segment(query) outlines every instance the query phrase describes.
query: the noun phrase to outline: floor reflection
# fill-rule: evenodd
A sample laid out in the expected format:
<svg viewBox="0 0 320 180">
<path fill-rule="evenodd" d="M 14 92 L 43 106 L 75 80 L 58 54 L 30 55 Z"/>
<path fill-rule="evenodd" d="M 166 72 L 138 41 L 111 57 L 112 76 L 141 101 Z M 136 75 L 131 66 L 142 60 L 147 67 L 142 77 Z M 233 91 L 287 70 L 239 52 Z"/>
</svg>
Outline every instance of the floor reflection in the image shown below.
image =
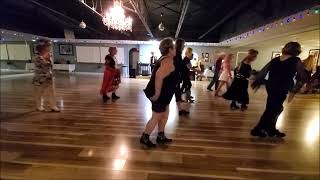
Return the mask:
<svg viewBox="0 0 320 180">
<path fill-rule="evenodd" d="M 315 114 L 313 119 L 309 120 L 311 121 L 309 122 L 305 132 L 305 142 L 310 145 L 314 144 L 314 143 L 319 141 L 319 118 L 317 114 Z"/>
<path fill-rule="evenodd" d="M 128 148 L 125 144 L 121 144 L 116 153 L 116 157 L 118 158 L 114 159 L 113 164 L 113 165 L 112 169 L 118 171 L 122 170 L 124 168 L 127 158 L 128 160 L 128 155 L 129 153 Z"/>
</svg>

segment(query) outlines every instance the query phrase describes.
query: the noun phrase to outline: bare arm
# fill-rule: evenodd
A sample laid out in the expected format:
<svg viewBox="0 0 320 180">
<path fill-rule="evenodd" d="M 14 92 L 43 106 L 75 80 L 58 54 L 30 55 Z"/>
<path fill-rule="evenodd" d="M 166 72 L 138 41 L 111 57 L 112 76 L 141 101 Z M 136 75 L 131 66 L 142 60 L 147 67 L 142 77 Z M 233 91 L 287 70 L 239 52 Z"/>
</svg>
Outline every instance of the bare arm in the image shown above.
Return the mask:
<svg viewBox="0 0 320 180">
<path fill-rule="evenodd" d="M 231 70 L 231 66 L 230 68 L 231 65 L 229 63 L 228 67 L 227 71 L 228 69 L 228 74 L 230 78 L 232 77 Z"/>
<path fill-rule="evenodd" d="M 167 59 L 162 60 L 160 68 L 157 70 L 155 78 L 155 94 L 151 99 L 155 101 L 156 100 L 158 99 L 161 93 L 162 86 L 163 82 L 163 79 L 167 77 L 174 69 L 173 68 L 173 62 L 166 58 Z"/>
</svg>

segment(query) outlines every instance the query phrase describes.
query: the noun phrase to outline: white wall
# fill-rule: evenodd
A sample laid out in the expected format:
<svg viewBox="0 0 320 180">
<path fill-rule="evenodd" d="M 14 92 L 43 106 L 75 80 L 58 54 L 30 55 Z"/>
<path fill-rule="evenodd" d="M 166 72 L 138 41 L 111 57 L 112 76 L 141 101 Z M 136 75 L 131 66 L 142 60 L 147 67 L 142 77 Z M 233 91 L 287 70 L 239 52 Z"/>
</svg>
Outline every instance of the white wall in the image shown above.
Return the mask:
<svg viewBox="0 0 320 180">
<path fill-rule="evenodd" d="M 205 66 L 212 64 L 212 63 L 216 57 L 216 54 L 222 52 L 229 51 L 229 49 L 227 48 L 215 47 L 197 46 L 186 46 L 185 50 L 187 47 L 191 47 L 196 58 L 197 58 L 197 54 L 200 58 L 202 55 L 202 53 L 209 53 L 209 60 L 212 62 L 205 63 Z M 158 58 L 162 56 L 161 55 L 159 50 L 159 46 L 158 44 L 148 45 L 150 44 L 146 44 L 144 45 L 140 45 L 139 50 L 139 61 L 142 63 L 150 63 L 151 52 L 154 52 L 155 54 Z M 184 56 L 184 51 L 183 54 Z"/>
</svg>

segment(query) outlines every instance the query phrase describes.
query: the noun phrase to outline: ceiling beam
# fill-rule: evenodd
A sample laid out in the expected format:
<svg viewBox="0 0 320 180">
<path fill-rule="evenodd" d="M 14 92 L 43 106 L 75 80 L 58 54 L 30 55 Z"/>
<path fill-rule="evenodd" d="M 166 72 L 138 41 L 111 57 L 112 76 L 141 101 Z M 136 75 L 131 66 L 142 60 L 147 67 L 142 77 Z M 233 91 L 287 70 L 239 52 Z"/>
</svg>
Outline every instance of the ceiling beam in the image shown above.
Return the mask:
<svg viewBox="0 0 320 180">
<path fill-rule="evenodd" d="M 145 27 L 150 36 L 151 37 L 153 38 L 154 36 L 148 24 L 149 18 L 148 14 L 146 10 L 145 4 L 144 4 L 143 0 L 129 0 L 134 10 L 137 14 Z"/>
<path fill-rule="evenodd" d="M 177 38 L 181 29 L 183 22 L 189 6 L 190 2 L 190 0 L 187 0 L 183 1 L 182 11 L 181 9 L 181 11 L 179 20 L 175 36 L 175 38 Z"/>
<path fill-rule="evenodd" d="M 68 16 L 51 8 L 48 7 L 36 1 L 32 0 L 28 0 L 28 2 L 30 2 L 35 5 L 49 11 L 50 12 L 51 12 L 64 18 L 70 20 L 72 23 L 77 24 L 81 22 Z M 96 29 L 91 27 L 87 25 L 87 28 L 92 31 L 98 33 L 102 35 L 104 35 L 106 34 L 102 32 L 97 30 Z"/>
<path fill-rule="evenodd" d="M 245 1 L 241 1 L 241 3 L 239 3 L 239 5 L 223 18 L 215 24 L 210 27 L 207 31 L 197 38 L 199 39 L 199 40 L 206 36 L 208 34 L 219 26 L 227 21 L 235 15 L 245 7 L 251 2 L 251 0 L 247 0 Z"/>
<path fill-rule="evenodd" d="M 171 8 L 167 7 L 167 5 L 171 4 L 177 1 L 175 0 L 164 4 L 160 4 L 160 3 L 153 1 L 150 2 L 153 3 L 157 5 L 159 5 L 159 7 L 153 9 L 153 11 L 162 7 L 173 12 L 177 14 L 179 14 L 179 12 Z"/>
</svg>

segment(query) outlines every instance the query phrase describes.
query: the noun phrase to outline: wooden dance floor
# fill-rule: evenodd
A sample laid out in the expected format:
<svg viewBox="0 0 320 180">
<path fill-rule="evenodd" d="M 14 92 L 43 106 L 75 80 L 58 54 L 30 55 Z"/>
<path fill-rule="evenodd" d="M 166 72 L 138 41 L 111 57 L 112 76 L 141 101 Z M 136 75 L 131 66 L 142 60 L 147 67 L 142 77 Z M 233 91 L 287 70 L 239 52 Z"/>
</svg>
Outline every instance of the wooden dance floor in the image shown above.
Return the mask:
<svg viewBox="0 0 320 180">
<path fill-rule="evenodd" d="M 170 113 L 167 128 L 167 135 L 173 138 L 174 142 L 167 146 L 161 146 L 151 150 L 144 149 L 139 143 L 140 136 L 146 123 L 151 116 L 150 102 L 145 98 L 142 89 L 146 86 L 147 80 L 140 79 L 123 79 L 118 95 L 122 98 L 116 102 L 102 103 L 99 91 L 102 75 L 75 75 L 59 74 L 56 80 L 57 105 L 62 108 L 62 113 L 34 112 L 35 106 L 32 95 L 31 76 L 17 79 L 1 79 L 1 179 L 6 180 L 108 180 L 192 180 L 237 179 L 296 180 L 319 179 L 319 95 L 298 95 L 292 104 L 285 103 L 285 110 L 279 118 L 278 127 L 288 135 L 284 140 L 268 138 L 264 139 L 252 138 L 249 134 L 250 129 L 255 125 L 263 111 L 265 106 L 266 93 L 263 89 L 255 93 L 250 92 L 251 100 L 248 111 L 244 112 L 229 110 L 229 103 L 220 98 L 215 98 L 212 93 L 206 91 L 207 82 L 193 82 L 193 92 L 196 102 L 190 106 L 190 117 L 179 117 L 174 99 L 170 105 Z"/>
</svg>

